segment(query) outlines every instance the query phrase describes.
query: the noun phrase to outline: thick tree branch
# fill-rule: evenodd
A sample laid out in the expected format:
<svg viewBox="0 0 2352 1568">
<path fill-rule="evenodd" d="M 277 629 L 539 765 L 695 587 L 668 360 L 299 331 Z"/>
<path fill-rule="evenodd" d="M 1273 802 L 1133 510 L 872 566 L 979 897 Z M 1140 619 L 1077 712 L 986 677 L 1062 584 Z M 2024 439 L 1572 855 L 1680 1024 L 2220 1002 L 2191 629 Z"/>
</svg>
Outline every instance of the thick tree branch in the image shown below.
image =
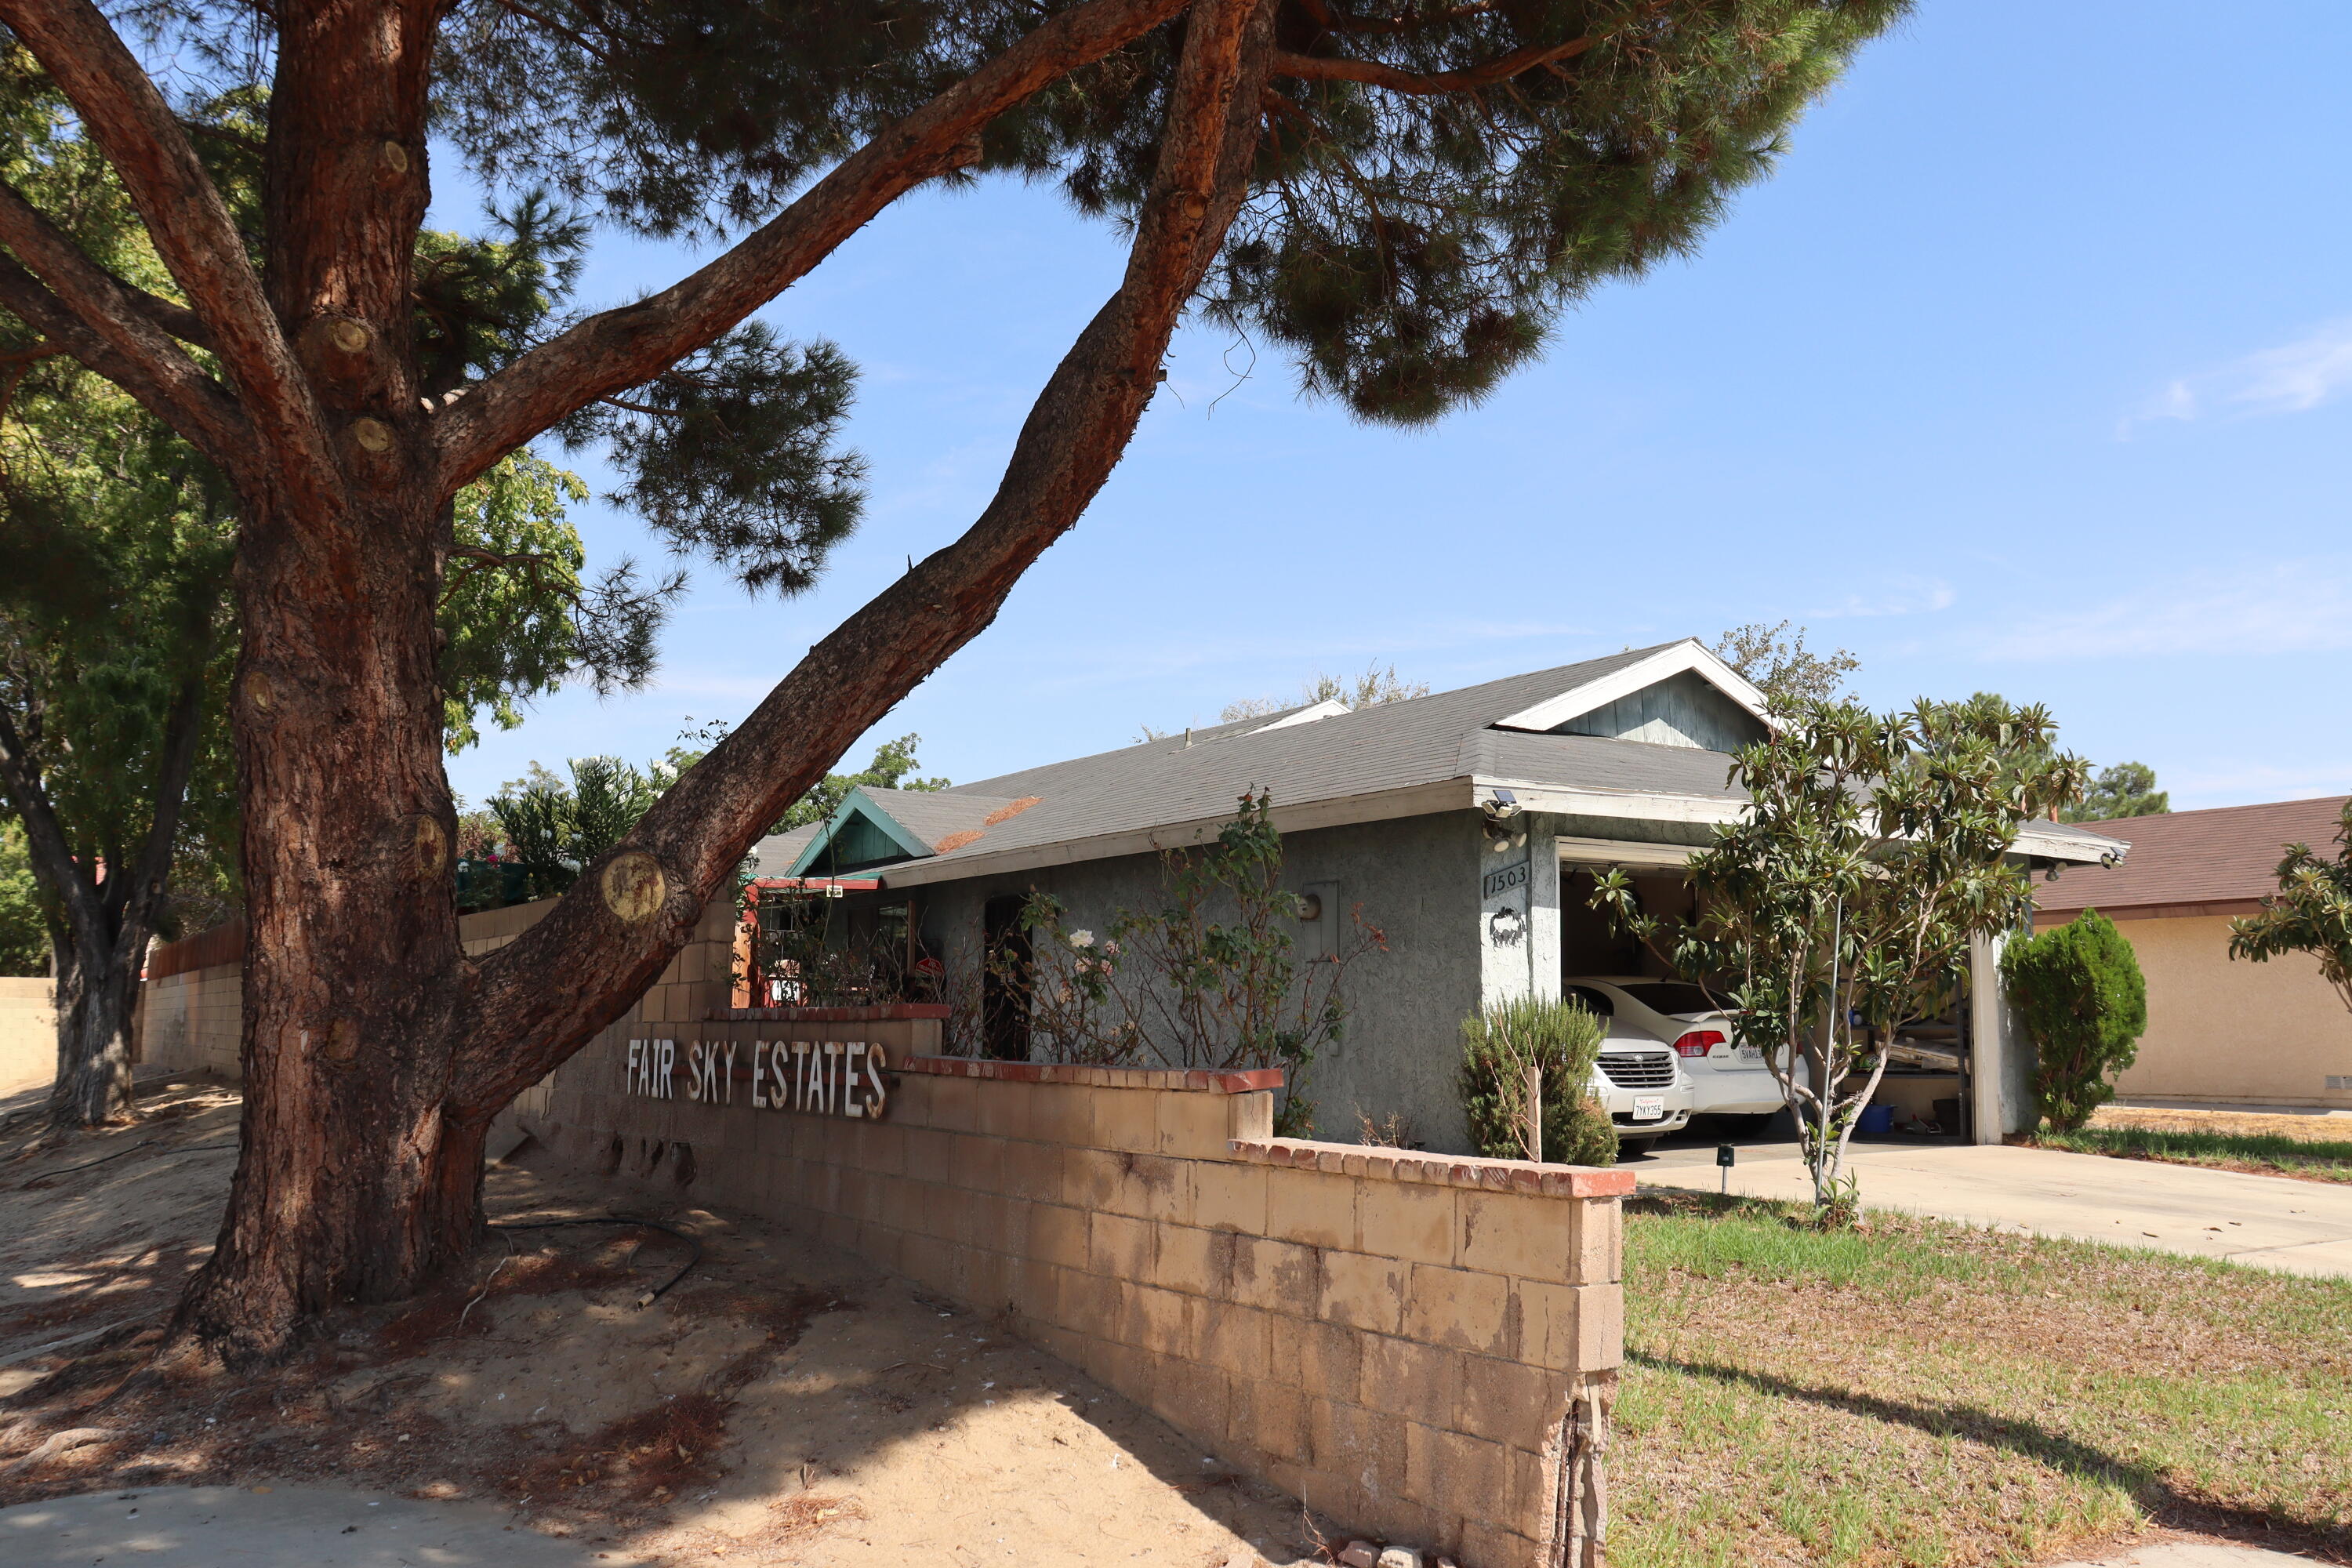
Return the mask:
<svg viewBox="0 0 2352 1568">
<path fill-rule="evenodd" d="M 234 400 L 180 346 L 142 316 L 98 314 L 104 331 L 14 260 L 0 254 L 0 307 L 9 310 L 89 368 L 121 387 L 163 423 L 184 435 L 231 476 L 249 476 L 255 457 L 251 429 Z"/>
<path fill-rule="evenodd" d="M 100 306 L 110 314 L 135 314 L 177 340 L 209 349 L 216 346 L 212 333 L 193 311 L 126 282 L 89 258 L 79 246 L 12 186 L 0 182 L 0 241 L 61 295 L 75 300 L 78 310 Z"/>
<path fill-rule="evenodd" d="M 1431 95 L 1475 90 L 1583 53 L 1600 41 L 1598 36 L 1587 36 L 1560 45 L 1530 47 L 1513 51 L 1482 65 L 1460 70 L 1422 74 L 1409 72 L 1380 62 L 1339 57 L 1309 56 L 1286 52 L 1276 55 L 1272 74 L 1299 79 L 1320 80 L 1349 80 L 1413 94 Z"/>
<path fill-rule="evenodd" d="M 1151 192 L 1144 204 L 1123 284 L 1083 331 L 1033 406 L 993 500 L 960 541 L 925 559 L 814 647 L 745 721 L 680 780 L 612 853 L 588 868 L 572 892 L 513 944 L 482 960 L 466 1037 L 516 1042 L 511 1055 L 461 1067 L 451 1100 L 460 1118 L 488 1118 L 622 1012 L 686 941 L 705 904 L 756 839 L 854 740 L 990 622 L 1022 574 L 1079 518 L 1120 458 L 1158 383 L 1159 365 L 1181 311 L 1216 254 L 1245 195 L 1263 126 L 1259 101 L 1273 16 L 1267 0 L 1196 0 Z M 667 899 L 658 915 L 632 926 L 616 916 L 602 896 L 602 870 L 622 855 L 648 855 L 662 869 Z M 546 975 L 593 973 L 603 979 L 593 990 L 548 986 Z"/>
<path fill-rule="evenodd" d="M 441 447 L 440 493 L 452 494 L 508 453 L 582 406 L 651 378 L 730 329 L 806 273 L 898 196 L 924 181 L 971 162 L 973 139 L 996 117 L 1074 68 L 1099 59 L 1182 10 L 1187 0 L 1089 0 L 1056 16 L 974 73 L 871 140 L 772 219 L 718 258 L 670 288 L 635 304 L 594 315 L 536 349 L 449 406 L 436 420 Z"/>
<path fill-rule="evenodd" d="M 46 884 L 64 916 L 75 942 L 92 954 L 107 950 L 105 921 L 95 885 L 82 878 L 36 763 L 6 707 L 0 705 L 0 783 L 26 828 L 28 858 L 38 879 Z"/>
<path fill-rule="evenodd" d="M 88 0 L 0 0 L 0 17 L 23 38 L 73 104 L 139 212 L 160 256 L 213 337 L 212 345 L 281 482 L 322 499 L 341 490 L 339 476 L 314 398 L 270 309 L 225 204 L 169 106 L 101 13 Z M 83 318 L 93 330 L 104 331 L 98 320 Z"/>
</svg>

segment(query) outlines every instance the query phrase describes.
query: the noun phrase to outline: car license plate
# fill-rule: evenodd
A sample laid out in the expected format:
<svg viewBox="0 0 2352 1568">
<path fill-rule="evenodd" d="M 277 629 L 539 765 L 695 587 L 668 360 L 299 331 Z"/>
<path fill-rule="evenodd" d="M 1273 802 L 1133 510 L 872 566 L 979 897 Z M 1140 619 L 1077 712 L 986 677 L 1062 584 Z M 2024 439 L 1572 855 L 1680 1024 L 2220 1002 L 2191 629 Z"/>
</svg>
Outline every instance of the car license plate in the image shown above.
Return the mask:
<svg viewBox="0 0 2352 1568">
<path fill-rule="evenodd" d="M 1744 1045 L 1738 1047 L 1737 1052 L 1738 1059 L 1743 1063 L 1760 1063 L 1764 1058 L 1760 1046 Z"/>
<path fill-rule="evenodd" d="M 1632 1117 L 1637 1121 L 1664 1120 L 1666 1114 L 1664 1096 L 1643 1096 L 1634 1098 Z"/>
</svg>

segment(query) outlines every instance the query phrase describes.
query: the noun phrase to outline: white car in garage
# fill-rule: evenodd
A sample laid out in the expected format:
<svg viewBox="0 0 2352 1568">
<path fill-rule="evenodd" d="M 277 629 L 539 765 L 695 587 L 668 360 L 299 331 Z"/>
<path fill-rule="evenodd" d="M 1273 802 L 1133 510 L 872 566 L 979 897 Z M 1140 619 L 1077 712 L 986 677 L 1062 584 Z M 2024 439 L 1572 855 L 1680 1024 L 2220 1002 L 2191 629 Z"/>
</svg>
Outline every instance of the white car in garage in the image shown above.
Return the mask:
<svg viewBox="0 0 2352 1568">
<path fill-rule="evenodd" d="M 1608 1024 L 1601 1069 L 1615 1079 L 1611 1061 L 1640 1047 L 1665 1051 L 1692 1089 L 1691 1113 L 1748 1120 L 1754 1127 L 1783 1106 L 1782 1092 L 1758 1048 L 1738 1046 L 1724 1010 L 1699 986 L 1685 982 L 1638 977 L 1572 977 L 1566 982 L 1566 994 L 1601 1016 Z"/>
<path fill-rule="evenodd" d="M 1570 980 L 1565 995 L 1601 1018 L 1606 1030 L 1589 1087 L 1593 1097 L 1608 1110 L 1618 1131 L 1620 1150 L 1629 1154 L 1645 1152 L 1658 1138 L 1686 1126 L 1696 1110 L 1695 1082 L 1671 1044 L 1620 1016 L 1621 1005 L 1612 989 L 1621 983 Z"/>
</svg>

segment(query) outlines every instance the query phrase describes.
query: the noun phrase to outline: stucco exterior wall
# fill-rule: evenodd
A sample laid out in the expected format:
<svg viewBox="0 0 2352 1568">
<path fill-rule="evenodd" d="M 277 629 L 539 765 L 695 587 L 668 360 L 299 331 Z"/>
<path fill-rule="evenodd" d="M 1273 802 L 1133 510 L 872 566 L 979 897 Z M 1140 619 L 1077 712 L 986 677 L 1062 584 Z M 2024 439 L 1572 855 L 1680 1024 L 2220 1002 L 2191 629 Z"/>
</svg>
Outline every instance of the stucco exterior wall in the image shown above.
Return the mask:
<svg viewBox="0 0 2352 1568">
<path fill-rule="evenodd" d="M 52 982 L 45 977 L 0 977 L 0 1099 L 52 1083 L 57 1065 L 57 1026 Z"/>
<path fill-rule="evenodd" d="M 1376 1117 L 1401 1110 L 1413 1119 L 1416 1138 L 1433 1151 L 1463 1152 L 1468 1145 L 1455 1084 L 1460 1021 L 1477 1007 L 1482 987 L 1484 836 L 1474 813 L 1448 813 L 1286 835 L 1285 886 L 1294 890 L 1337 882 L 1342 922 L 1355 908 L 1387 938 L 1387 951 L 1360 958 L 1347 973 L 1349 1021 L 1344 1040 L 1316 1063 L 1307 1088 L 1321 1136 L 1353 1141 L 1359 1110 Z M 981 949 L 983 907 L 989 899 L 1043 891 L 1061 900 L 1072 925 L 1101 930 L 1120 909 L 1157 908 L 1162 896 L 1159 858 L 1144 854 L 916 889 L 925 943 L 952 963 L 970 963 Z M 1517 974 L 1528 973 L 1525 944 L 1514 955 Z"/>
<path fill-rule="evenodd" d="M 2320 975 L 2316 961 L 2300 953 L 2258 964 L 2228 958 L 2229 920 L 2224 915 L 2117 921 L 2117 929 L 2132 945 L 2147 983 L 2149 1024 L 2134 1065 L 2116 1080 L 2120 1096 L 2220 1103 L 2257 1103 L 2352 1109 L 2352 1014 Z M 2064 920 L 2046 918 L 2037 923 L 2045 929 Z"/>
</svg>

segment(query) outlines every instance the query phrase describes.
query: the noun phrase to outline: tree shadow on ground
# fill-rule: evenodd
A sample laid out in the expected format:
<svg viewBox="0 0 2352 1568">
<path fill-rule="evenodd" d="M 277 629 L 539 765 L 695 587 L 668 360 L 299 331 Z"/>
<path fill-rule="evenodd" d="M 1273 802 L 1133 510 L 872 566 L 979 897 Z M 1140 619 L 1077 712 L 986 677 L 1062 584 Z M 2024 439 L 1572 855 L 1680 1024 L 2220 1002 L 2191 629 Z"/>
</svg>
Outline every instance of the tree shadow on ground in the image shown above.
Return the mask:
<svg viewBox="0 0 2352 1568">
<path fill-rule="evenodd" d="M 793 1225 L 709 1206 L 670 1177 L 623 1185 L 525 1150 L 490 1173 L 487 1199 L 494 1218 L 614 1220 L 542 1231 L 499 1232 L 422 1298 L 385 1307 L 339 1310 L 286 1364 L 251 1375 L 126 1378 L 211 1237 L 232 1160 L 181 1160 L 170 1174 L 136 1155 L 91 1170 L 92 1188 L 0 1178 L 0 1234 L 23 1233 L 18 1275 L 48 1283 L 0 1290 L 0 1316 L 70 1314 L 96 1275 L 78 1237 L 108 1237 L 116 1275 L 142 1245 L 110 1205 L 135 1201 L 139 1224 L 175 1228 L 175 1246 L 144 1250 L 143 1321 L 41 1363 L 52 1377 L 0 1403 L 0 1469 L 58 1430 L 107 1433 L 0 1482 L 0 1505 L 105 1489 L 196 1484 L 320 1483 L 504 1503 L 520 1527 L 730 1563 L 798 1561 L 822 1536 L 830 1563 L 895 1563 L 934 1557 L 950 1542 L 989 1559 L 1076 1565 L 1157 1543 L 1163 1563 L 1220 1564 L 1244 1542 L 1279 1563 L 1312 1548 L 1297 1501 L 1236 1477 L 1158 1418 L 1014 1335 L 1009 1322 L 937 1299 Z M 653 1218 L 691 1236 L 701 1255 L 674 1288 L 641 1306 L 693 1253 L 687 1242 L 625 1218 Z M 59 1150 L 20 1170 L 91 1157 Z M 190 1141 L 221 1134 L 193 1123 L 173 1135 Z"/>
<path fill-rule="evenodd" d="M 2352 1529 L 2270 1510 L 2245 1508 L 2183 1486 L 2145 1463 L 2120 1456 L 2041 1425 L 1961 1402 L 1927 1404 L 1817 1384 L 1721 1363 L 1667 1357 L 1629 1349 L 1624 1359 L 1630 1366 L 1707 1379 L 1773 1397 L 1800 1401 L 1894 1425 L 1906 1426 L 1936 1438 L 1960 1437 L 1994 1447 L 2084 1478 L 2111 1483 L 2126 1491 L 2151 1520 L 2164 1528 L 2222 1537 L 2278 1551 L 2300 1552 L 2331 1563 L 2352 1564 Z"/>
</svg>

